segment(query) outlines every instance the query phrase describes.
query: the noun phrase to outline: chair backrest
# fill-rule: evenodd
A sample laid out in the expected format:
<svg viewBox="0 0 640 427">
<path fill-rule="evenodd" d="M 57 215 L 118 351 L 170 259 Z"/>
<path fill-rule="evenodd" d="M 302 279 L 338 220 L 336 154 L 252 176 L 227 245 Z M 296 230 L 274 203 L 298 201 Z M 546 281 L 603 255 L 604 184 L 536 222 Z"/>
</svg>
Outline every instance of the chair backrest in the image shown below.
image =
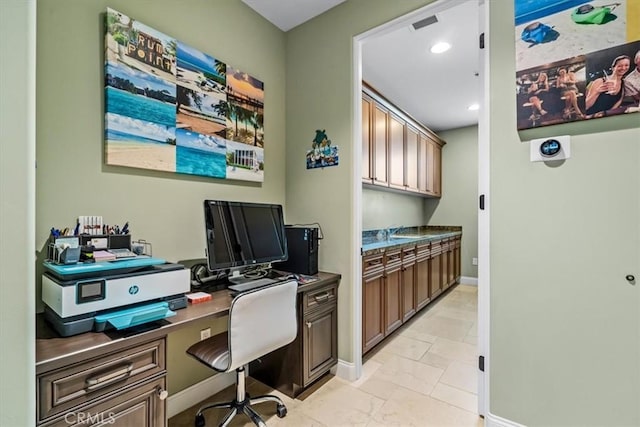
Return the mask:
<svg viewBox="0 0 640 427">
<path fill-rule="evenodd" d="M 232 302 L 229 313 L 228 342 L 230 365 L 227 371 L 233 370 L 292 342 L 297 334 L 297 326 L 296 305 L 298 283 L 294 279 L 239 294 Z"/>
</svg>

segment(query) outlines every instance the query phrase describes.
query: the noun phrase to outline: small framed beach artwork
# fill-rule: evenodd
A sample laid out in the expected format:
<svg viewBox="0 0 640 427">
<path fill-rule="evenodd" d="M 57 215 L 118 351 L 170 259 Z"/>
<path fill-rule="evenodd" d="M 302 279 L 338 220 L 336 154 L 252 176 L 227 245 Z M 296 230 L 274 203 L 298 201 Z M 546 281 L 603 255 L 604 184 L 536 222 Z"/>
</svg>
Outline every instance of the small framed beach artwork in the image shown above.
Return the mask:
<svg viewBox="0 0 640 427">
<path fill-rule="evenodd" d="M 325 130 L 315 130 L 316 133 L 312 143 L 312 148 L 306 152 L 306 168 L 309 169 L 321 168 L 335 166 L 339 165 L 339 160 L 338 147 L 333 145 L 327 136 Z"/>
<path fill-rule="evenodd" d="M 614 3 L 604 0 L 515 0 L 516 90 L 517 130 L 640 112 L 640 0 L 620 0 Z"/>
<path fill-rule="evenodd" d="M 217 178 L 264 182 L 264 83 L 250 75 L 232 67 L 210 55 L 199 51 L 118 11 L 106 9 L 105 48 L 105 160 L 108 165 L 121 166 Z"/>
</svg>

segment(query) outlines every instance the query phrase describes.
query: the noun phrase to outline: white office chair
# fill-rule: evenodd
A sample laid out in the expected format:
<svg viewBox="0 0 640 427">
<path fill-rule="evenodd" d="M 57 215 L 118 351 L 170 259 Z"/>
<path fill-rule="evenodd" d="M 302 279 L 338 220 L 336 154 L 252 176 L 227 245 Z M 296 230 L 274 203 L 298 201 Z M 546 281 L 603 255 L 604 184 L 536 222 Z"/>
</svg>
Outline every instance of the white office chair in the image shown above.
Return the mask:
<svg viewBox="0 0 640 427">
<path fill-rule="evenodd" d="M 294 279 L 283 283 L 278 283 L 239 294 L 233 299 L 229 312 L 228 331 L 199 342 L 187 349 L 187 353 L 202 363 L 220 372 L 236 371 L 236 398 L 231 402 L 207 404 L 198 409 L 195 419 L 196 427 L 205 426 L 203 411 L 212 408 L 232 408 L 220 425 L 226 427 L 237 413 L 244 412 L 257 426 L 267 426 L 260 416 L 250 405 L 267 401 L 277 402 L 277 414 L 280 419 L 288 413 L 285 406 L 279 397 L 271 395 L 250 398 L 245 389 L 245 365 L 258 358 L 292 342 L 297 334 L 296 302 L 297 283 Z"/>
</svg>

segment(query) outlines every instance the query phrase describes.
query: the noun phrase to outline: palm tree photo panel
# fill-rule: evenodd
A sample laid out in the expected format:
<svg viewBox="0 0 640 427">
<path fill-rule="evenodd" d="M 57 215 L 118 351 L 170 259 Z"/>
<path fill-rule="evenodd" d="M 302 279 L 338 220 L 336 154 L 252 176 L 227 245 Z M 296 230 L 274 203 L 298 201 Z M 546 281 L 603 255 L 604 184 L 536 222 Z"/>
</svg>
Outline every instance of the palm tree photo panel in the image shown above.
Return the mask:
<svg viewBox="0 0 640 427">
<path fill-rule="evenodd" d="M 264 83 L 253 77 L 119 12 L 109 8 L 106 13 L 105 50 L 105 160 L 108 165 L 121 166 L 225 179 L 264 182 Z"/>
</svg>

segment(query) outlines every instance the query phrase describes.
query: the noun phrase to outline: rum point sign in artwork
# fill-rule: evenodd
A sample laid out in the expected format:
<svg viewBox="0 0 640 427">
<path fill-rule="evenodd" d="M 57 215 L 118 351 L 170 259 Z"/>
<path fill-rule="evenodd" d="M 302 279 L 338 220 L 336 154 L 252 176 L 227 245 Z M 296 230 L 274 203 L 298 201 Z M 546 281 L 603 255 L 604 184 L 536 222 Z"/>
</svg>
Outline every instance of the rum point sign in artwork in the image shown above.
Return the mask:
<svg viewBox="0 0 640 427">
<path fill-rule="evenodd" d="M 640 112 L 640 0 L 618 0 L 614 2 L 607 0 L 515 0 L 516 90 L 517 126 L 519 130 L 570 122 L 589 120 L 608 116 Z"/>
<path fill-rule="evenodd" d="M 113 165 L 204 176 L 216 178 L 264 182 L 264 84 L 258 79 L 115 10 L 107 8 L 105 39 L 105 156 L 107 165 Z"/>
</svg>

